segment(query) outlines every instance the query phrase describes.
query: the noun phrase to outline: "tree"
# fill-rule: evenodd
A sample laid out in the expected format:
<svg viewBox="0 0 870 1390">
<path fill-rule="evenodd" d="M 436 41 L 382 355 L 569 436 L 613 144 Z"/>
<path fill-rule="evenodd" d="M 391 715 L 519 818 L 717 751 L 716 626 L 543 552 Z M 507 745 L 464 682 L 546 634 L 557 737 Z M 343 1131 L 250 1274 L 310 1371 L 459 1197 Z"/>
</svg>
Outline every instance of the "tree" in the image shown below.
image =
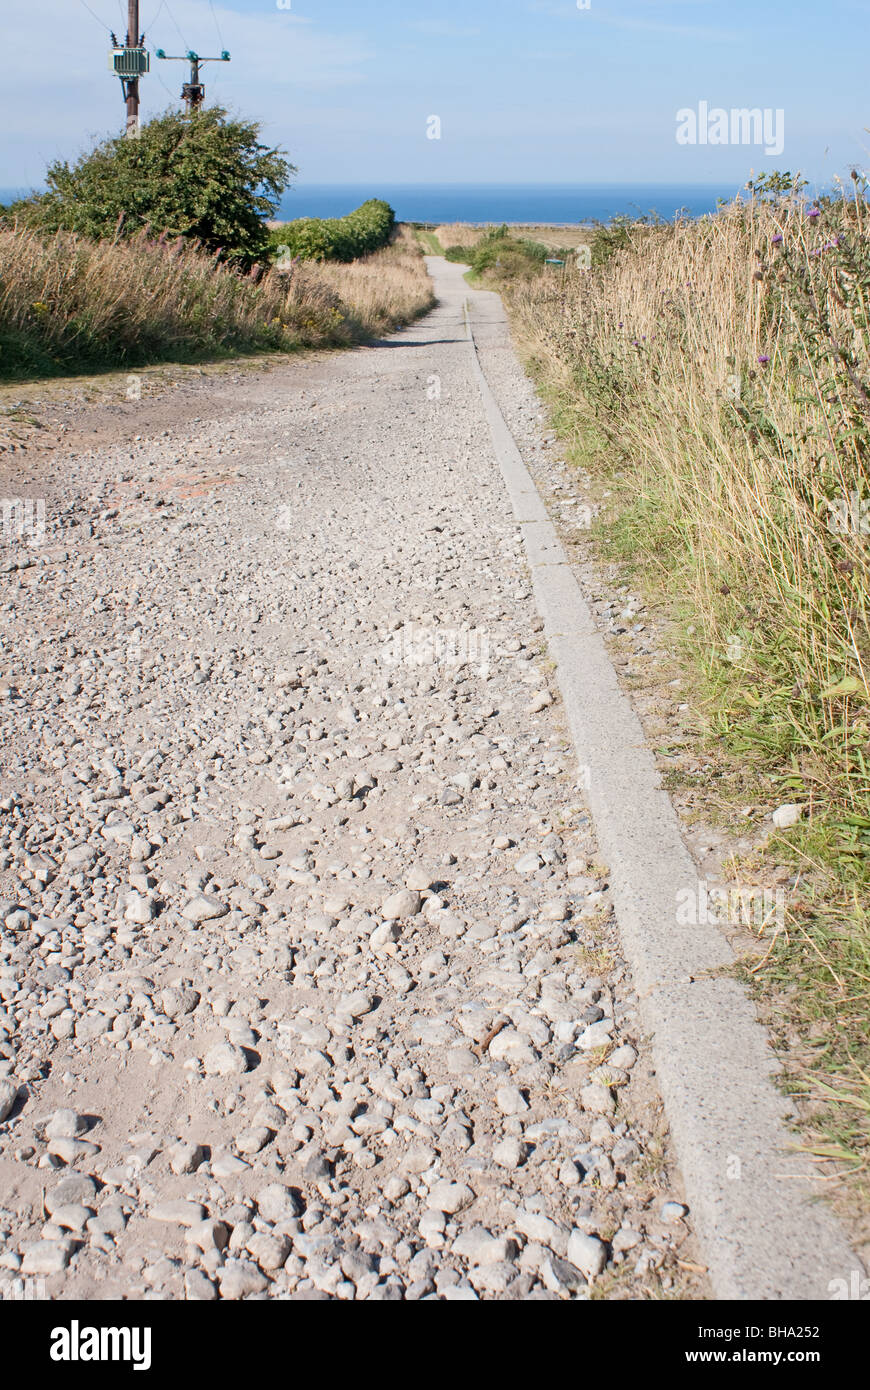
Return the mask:
<svg viewBox="0 0 870 1390">
<path fill-rule="evenodd" d="M 49 190 L 9 209 L 32 225 L 51 231 L 68 230 L 97 239 L 132 234 L 147 225 L 157 234 L 198 240 L 207 248 L 247 267 L 266 255 L 269 242 L 265 219 L 273 215 L 295 169 L 280 151 L 261 144 L 259 124 L 229 117 L 224 108 L 214 106 L 190 113 L 171 110 L 143 125 L 138 139 L 110 137 L 71 166 L 61 160 L 50 165 L 45 179 Z"/>
</svg>

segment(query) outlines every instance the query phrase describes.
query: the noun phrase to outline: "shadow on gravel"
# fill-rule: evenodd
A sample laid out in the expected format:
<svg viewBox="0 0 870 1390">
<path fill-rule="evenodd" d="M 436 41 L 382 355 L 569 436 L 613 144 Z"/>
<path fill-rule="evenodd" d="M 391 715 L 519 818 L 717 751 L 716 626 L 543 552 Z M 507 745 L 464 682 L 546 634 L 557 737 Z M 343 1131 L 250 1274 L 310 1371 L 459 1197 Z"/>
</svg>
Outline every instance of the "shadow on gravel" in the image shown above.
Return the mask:
<svg viewBox="0 0 870 1390">
<path fill-rule="evenodd" d="M 424 347 L 429 348 L 437 344 L 463 343 L 468 340 L 463 336 L 452 338 L 417 340 L 406 340 L 396 341 L 392 339 L 374 339 L 362 345 L 377 348 L 391 348 Z"/>
</svg>

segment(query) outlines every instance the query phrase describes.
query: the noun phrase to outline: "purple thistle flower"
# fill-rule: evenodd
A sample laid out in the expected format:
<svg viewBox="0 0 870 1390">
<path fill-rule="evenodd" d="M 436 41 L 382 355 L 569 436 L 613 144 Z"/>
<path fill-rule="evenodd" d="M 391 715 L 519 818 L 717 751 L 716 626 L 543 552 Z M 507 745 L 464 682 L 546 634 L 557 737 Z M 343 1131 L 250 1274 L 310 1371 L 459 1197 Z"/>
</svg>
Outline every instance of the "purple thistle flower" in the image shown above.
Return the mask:
<svg viewBox="0 0 870 1390">
<path fill-rule="evenodd" d="M 820 208 L 812 208 L 807 211 L 806 217 L 810 219 L 814 219 L 820 216 Z"/>
<path fill-rule="evenodd" d="M 761 364 L 766 364 L 771 360 L 769 356 L 765 355 L 758 355 L 757 361 Z"/>
<path fill-rule="evenodd" d="M 772 244 L 777 245 L 782 243 L 784 239 L 781 234 L 776 234 L 772 239 Z"/>
</svg>

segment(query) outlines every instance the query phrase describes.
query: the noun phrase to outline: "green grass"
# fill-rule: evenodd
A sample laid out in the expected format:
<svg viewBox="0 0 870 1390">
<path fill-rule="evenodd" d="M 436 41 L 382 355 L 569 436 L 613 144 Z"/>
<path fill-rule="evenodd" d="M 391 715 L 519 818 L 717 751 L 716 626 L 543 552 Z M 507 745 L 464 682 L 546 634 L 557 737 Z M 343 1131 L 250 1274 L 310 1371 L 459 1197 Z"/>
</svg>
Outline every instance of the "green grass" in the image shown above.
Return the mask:
<svg viewBox="0 0 870 1390">
<path fill-rule="evenodd" d="M 433 232 L 419 227 L 415 227 L 415 234 L 423 246 L 427 254 L 440 256 L 444 256 L 444 249 Z"/>
<path fill-rule="evenodd" d="M 639 491 L 625 485 L 625 468 L 587 411 L 579 411 L 572 387 L 554 373 L 552 361 L 533 356 L 528 362 L 554 429 L 566 443 L 566 459 L 590 482 L 583 495 L 598 501 L 608 491 L 607 506 L 588 535 L 593 554 L 622 580 L 664 615 L 682 682 L 679 700 L 692 708 L 678 751 L 709 764 L 703 775 L 665 767 L 666 785 L 677 794 L 689 789 L 704 821 L 722 826 L 738 838 L 747 828 L 741 811 L 747 804 L 795 801 L 810 806 L 813 817 L 788 832 L 776 832 L 754 860 L 754 871 L 791 870 L 784 932 L 759 941 L 757 951 L 739 962 L 733 973 L 750 987 L 783 1065 L 781 1088 L 800 1099 L 802 1116 L 794 1142 L 839 1180 L 839 1198 L 851 1217 L 870 1208 L 870 1031 L 866 1026 L 870 993 L 870 813 L 862 814 L 869 780 L 860 754 L 851 805 L 832 786 L 829 755 L 830 729 L 818 691 L 796 690 L 790 653 L 775 625 L 756 621 L 744 594 L 724 595 L 720 630 L 733 632 L 747 644 L 745 661 L 733 662 L 708 638 L 693 601 L 690 573 L 697 560 L 690 545 L 675 546 L 667 509 L 652 484 Z"/>
</svg>

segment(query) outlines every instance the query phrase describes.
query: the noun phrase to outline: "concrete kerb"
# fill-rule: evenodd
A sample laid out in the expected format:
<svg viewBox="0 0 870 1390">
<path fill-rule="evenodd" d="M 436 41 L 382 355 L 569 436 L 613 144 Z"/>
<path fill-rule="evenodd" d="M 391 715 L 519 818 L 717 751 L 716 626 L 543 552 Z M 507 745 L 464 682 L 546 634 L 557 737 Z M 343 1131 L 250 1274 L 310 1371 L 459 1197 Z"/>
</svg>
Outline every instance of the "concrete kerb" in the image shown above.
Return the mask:
<svg viewBox="0 0 870 1390">
<path fill-rule="evenodd" d="M 617 921 L 639 994 L 642 1021 L 652 1040 L 656 1073 L 695 1226 L 716 1296 L 721 1299 L 828 1299 L 832 1280 L 847 1279 L 860 1264 L 834 1214 L 818 1201 L 819 1185 L 808 1157 L 797 1152 L 787 1126 L 792 1108 L 772 1082 L 777 1069 L 766 1034 L 741 983 L 718 972 L 734 963 L 732 949 L 715 924 L 683 925 L 677 921 L 678 889 L 698 890 L 698 874 L 631 703 L 622 692 L 605 647 L 554 528 L 480 365 L 466 300 L 465 319 L 471 357 L 498 461 L 524 540 L 535 592 L 579 762 L 589 769 L 587 797 L 610 878 Z"/>
</svg>

